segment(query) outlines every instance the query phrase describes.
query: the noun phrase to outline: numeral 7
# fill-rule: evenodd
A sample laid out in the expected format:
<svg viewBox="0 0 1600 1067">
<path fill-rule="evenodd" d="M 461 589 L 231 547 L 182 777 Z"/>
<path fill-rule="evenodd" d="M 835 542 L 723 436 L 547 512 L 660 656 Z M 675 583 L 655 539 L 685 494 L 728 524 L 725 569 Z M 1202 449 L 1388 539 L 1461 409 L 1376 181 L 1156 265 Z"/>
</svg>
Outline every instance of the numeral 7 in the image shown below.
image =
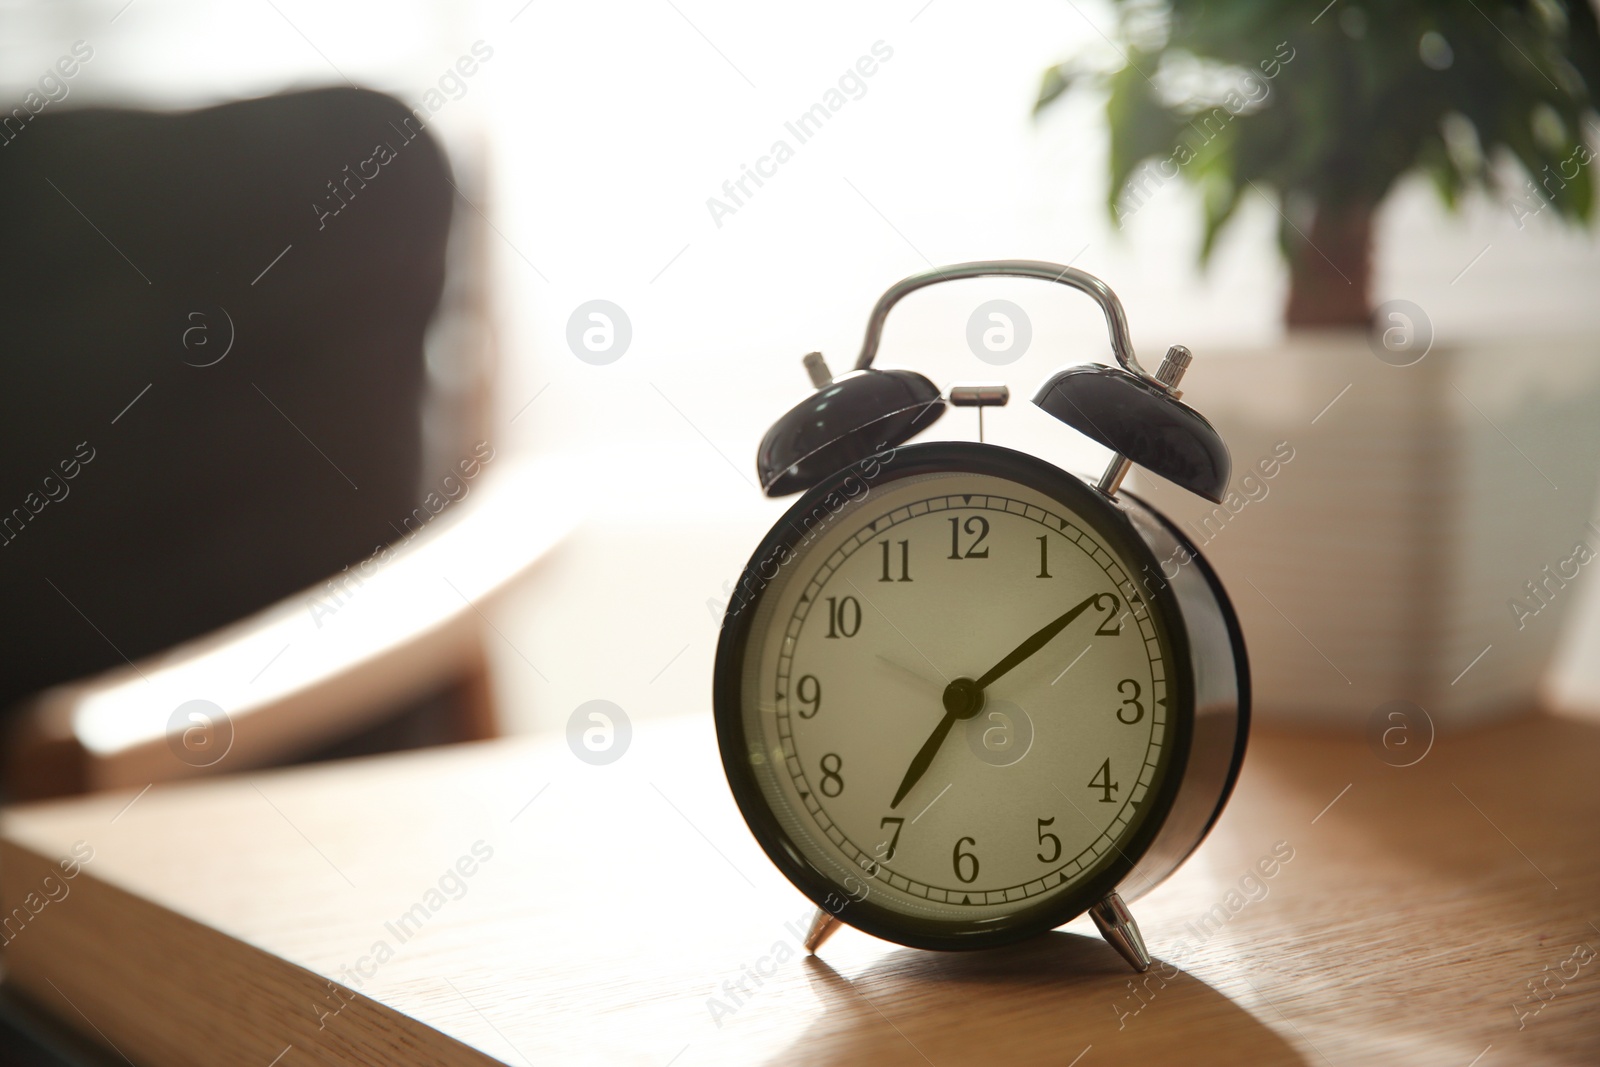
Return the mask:
<svg viewBox="0 0 1600 1067">
<path fill-rule="evenodd" d="M 881 860 L 885 862 L 892 861 L 896 853 L 898 840 L 905 821 L 903 817 L 884 817 L 880 823 L 880 830 L 892 824 L 894 828 L 891 838 L 886 844 L 886 852 L 882 853 Z M 885 850 L 885 844 L 881 842 L 878 847 L 880 851 Z"/>
</svg>

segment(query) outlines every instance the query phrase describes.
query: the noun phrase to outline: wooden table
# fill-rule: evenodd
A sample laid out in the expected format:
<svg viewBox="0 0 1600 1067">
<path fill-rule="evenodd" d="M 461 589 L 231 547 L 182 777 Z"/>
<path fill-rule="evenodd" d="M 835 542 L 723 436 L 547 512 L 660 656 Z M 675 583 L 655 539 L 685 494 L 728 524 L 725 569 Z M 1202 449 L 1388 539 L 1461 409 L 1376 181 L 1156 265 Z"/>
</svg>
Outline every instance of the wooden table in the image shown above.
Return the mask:
<svg viewBox="0 0 1600 1067">
<path fill-rule="evenodd" d="M 1251 1063 L 1475 1065 L 1593 1063 L 1600 1059 L 1600 789 L 1600 724 L 1540 716 L 1438 741 L 1416 766 L 1388 767 L 1363 742 L 1257 735 L 1227 816 L 1187 867 L 1134 907 L 1153 952 L 1182 966 L 1139 981 L 1084 923 L 1010 950 L 952 956 L 903 949 L 846 929 L 810 959 L 798 948 L 811 908 L 767 863 L 741 823 L 719 771 L 709 722 L 700 717 L 640 727 L 624 757 L 607 767 L 582 764 L 561 739 L 505 741 L 77 799 L 7 812 L 0 842 L 0 889 L 8 911 L 79 841 L 94 851 L 62 900 L 50 902 L 10 938 L 7 989 L 138 1064 L 485 1063 L 753 1064 Z M 1269 880 L 1248 878 L 1279 841 L 1294 853 Z"/>
</svg>

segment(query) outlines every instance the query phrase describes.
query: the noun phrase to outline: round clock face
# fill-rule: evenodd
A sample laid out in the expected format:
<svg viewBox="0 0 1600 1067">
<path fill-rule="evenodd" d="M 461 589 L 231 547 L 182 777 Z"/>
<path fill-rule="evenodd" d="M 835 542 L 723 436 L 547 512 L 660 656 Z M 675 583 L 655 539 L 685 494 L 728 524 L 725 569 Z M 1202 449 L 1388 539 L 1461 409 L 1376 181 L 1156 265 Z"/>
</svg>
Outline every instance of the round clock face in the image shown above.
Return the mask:
<svg viewBox="0 0 1600 1067">
<path fill-rule="evenodd" d="M 992 445 L 930 444 L 905 447 L 810 492 L 773 530 L 741 580 L 717 655 L 717 719 L 726 768 L 748 822 L 775 863 L 818 903 L 867 931 L 924 948 L 992 944 L 1061 924 L 1109 892 L 1139 857 L 1171 804 L 1192 718 L 1187 652 L 1165 584 L 1141 581 L 1155 563 L 1117 510 L 1081 481 L 1041 461 Z"/>
</svg>

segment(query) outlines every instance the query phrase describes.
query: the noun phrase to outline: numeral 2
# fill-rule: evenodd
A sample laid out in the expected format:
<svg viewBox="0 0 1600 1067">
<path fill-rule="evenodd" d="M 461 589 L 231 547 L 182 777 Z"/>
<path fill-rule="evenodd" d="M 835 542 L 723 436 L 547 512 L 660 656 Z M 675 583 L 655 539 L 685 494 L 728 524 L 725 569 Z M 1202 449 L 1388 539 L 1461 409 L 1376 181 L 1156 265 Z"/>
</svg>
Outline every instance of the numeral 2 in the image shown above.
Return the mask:
<svg viewBox="0 0 1600 1067">
<path fill-rule="evenodd" d="M 1120 635 L 1122 628 L 1119 614 L 1121 605 L 1120 601 L 1115 595 L 1108 593 L 1097 594 L 1094 600 L 1095 609 L 1106 611 L 1106 615 L 1095 632 L 1096 636 L 1111 636 Z M 1110 601 L 1109 609 L 1102 607 L 1102 601 Z"/>
</svg>

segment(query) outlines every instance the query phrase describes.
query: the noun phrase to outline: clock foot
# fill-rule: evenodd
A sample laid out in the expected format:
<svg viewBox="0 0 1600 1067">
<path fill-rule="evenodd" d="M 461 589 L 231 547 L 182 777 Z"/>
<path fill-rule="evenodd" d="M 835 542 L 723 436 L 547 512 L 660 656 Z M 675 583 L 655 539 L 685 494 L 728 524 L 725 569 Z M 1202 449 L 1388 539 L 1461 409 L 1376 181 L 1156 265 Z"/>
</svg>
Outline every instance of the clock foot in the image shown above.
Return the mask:
<svg viewBox="0 0 1600 1067">
<path fill-rule="evenodd" d="M 804 946 L 809 953 L 815 954 L 821 946 L 842 924 L 835 916 L 822 909 L 817 909 L 804 942 Z"/>
<path fill-rule="evenodd" d="M 1119 894 L 1113 892 L 1090 909 L 1090 914 L 1102 936 L 1136 971 L 1142 973 L 1149 969 L 1151 961 L 1136 922 Z"/>
</svg>

